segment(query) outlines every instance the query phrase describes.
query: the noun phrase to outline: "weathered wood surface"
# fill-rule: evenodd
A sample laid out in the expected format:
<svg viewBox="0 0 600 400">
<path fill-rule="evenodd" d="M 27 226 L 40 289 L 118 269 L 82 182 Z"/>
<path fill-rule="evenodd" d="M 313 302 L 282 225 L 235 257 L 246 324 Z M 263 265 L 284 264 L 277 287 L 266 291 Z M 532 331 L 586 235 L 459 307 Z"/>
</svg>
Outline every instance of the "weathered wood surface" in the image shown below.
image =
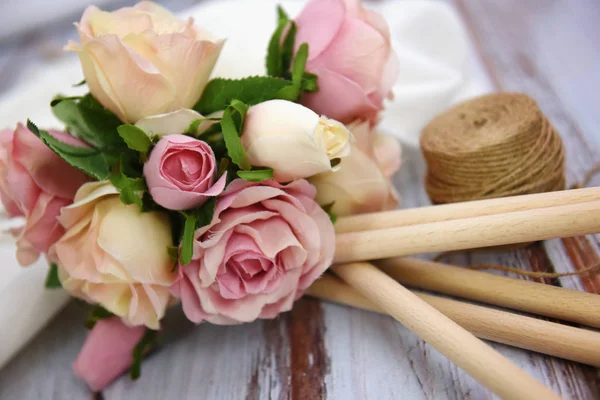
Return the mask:
<svg viewBox="0 0 600 400">
<path fill-rule="evenodd" d="M 134 383 L 123 377 L 99 396 L 108 399 L 157 399 L 161 398 L 250 399 L 488 399 L 493 395 L 390 317 L 305 299 L 298 302 L 293 311 L 275 320 L 231 327 L 205 325 L 194 328 L 178 312 L 168 317 L 173 322 L 166 338 L 168 345 L 144 362 L 142 379 Z M 522 91 L 534 97 L 564 138 L 568 159 L 568 178 L 570 183 L 580 180 L 586 171 L 600 160 L 600 136 L 597 132 L 600 120 L 597 110 L 600 99 L 600 5 L 594 0 L 572 2 L 553 0 L 453 0 L 454 4 L 464 19 L 490 76 L 499 90 Z M 81 327 L 84 311 L 76 304 L 71 304 L 28 347 L 0 372 L 0 399 L 93 398 L 92 394 L 69 370 L 83 340 L 85 332 Z M 598 260 L 598 242 L 595 236 L 546 241 L 517 251 L 500 253 L 458 254 L 447 257 L 447 261 L 458 264 L 495 263 L 532 270 L 561 272 L 584 267 Z M 493 346 L 566 399 L 600 399 L 600 383 L 597 369 L 500 345 Z M 424 173 L 423 161 L 418 151 L 405 149 L 403 168 L 395 179 L 406 208 L 429 204 L 421 183 Z M 18 41 L 0 45 L 0 90 L 5 89 L 19 72 L 14 60 L 36 60 L 32 54 L 40 40 L 34 34 L 24 40 L 31 46 L 24 49 Z M 600 293 L 600 275 L 587 278 L 565 278 L 545 282 Z M 165 2 L 174 8 L 189 6 L 193 1 L 173 0 Z"/>
</svg>

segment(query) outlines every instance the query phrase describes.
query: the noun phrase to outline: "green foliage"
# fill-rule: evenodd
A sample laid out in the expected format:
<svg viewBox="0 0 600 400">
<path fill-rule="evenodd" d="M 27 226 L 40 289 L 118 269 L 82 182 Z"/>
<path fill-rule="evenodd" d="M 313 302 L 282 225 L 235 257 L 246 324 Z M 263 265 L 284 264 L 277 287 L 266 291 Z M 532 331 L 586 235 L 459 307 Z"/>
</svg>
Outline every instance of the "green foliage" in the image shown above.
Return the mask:
<svg viewBox="0 0 600 400">
<path fill-rule="evenodd" d="M 95 99 L 89 93 L 82 97 L 57 97 L 51 103 L 53 113 L 60 120 L 64 122 L 68 129 L 74 132 L 79 137 L 87 143 L 95 147 L 104 151 L 116 151 L 125 147 L 125 144 L 117 132 L 117 127 L 123 124 L 113 113 L 106 109 Z"/>
<path fill-rule="evenodd" d="M 192 214 L 187 214 L 185 217 L 185 221 L 183 233 L 181 243 L 181 248 L 179 256 L 179 260 L 182 265 L 188 265 L 191 261 L 193 254 L 193 246 L 194 234 L 196 229 L 196 225 L 198 221 L 196 215 Z"/>
<path fill-rule="evenodd" d="M 147 189 L 144 179 L 142 177 L 132 178 L 119 171 L 110 175 L 110 182 L 120 191 L 120 198 L 123 203 L 127 205 L 132 204 L 136 204 L 142 210 L 144 210 L 144 204 L 143 197 L 144 193 Z"/>
<path fill-rule="evenodd" d="M 305 71 L 303 76 L 302 83 L 302 90 L 308 92 L 316 92 L 319 90 L 318 85 L 318 76 L 314 74 Z"/>
<path fill-rule="evenodd" d="M 294 81 L 292 85 L 281 89 L 277 97 L 295 102 L 303 91 L 314 92 L 318 90 L 317 80 L 317 76 L 304 70 L 308 56 L 308 45 L 305 43 L 299 47 L 294 59 L 295 38 L 297 31 L 297 26 L 293 20 L 291 20 L 282 8 L 278 6 L 278 22 L 277 27 L 271 37 L 268 48 L 266 62 L 266 66 L 268 75 Z M 302 48 L 306 45 L 306 49 Z"/>
<path fill-rule="evenodd" d="M 152 145 L 152 142 L 148 136 L 143 130 L 138 127 L 134 125 L 129 124 L 125 124 L 117 127 L 117 131 L 119 135 L 130 149 L 138 152 L 147 153 L 150 149 Z"/>
<path fill-rule="evenodd" d="M 289 23 L 289 28 L 286 36 L 282 44 L 280 53 L 281 61 L 281 66 L 283 74 L 286 75 L 290 68 L 294 54 L 294 50 L 295 38 L 297 30 L 297 25 L 293 21 Z"/>
<path fill-rule="evenodd" d="M 55 263 L 51 263 L 49 267 L 48 273 L 45 282 L 45 287 L 48 288 L 58 288 L 62 287 L 61 283 L 58 276 L 58 267 Z"/>
<path fill-rule="evenodd" d="M 132 364 L 130 368 L 130 378 L 134 380 L 138 379 L 141 375 L 141 364 L 145 356 L 151 349 L 157 345 L 157 340 L 158 331 L 152 330 L 147 328 L 145 334 L 135 347 L 132 353 L 133 360 Z"/>
<path fill-rule="evenodd" d="M 291 84 L 291 82 L 280 78 L 264 76 L 256 76 L 240 79 L 225 79 L 219 78 L 211 80 L 206 87 L 201 98 L 194 107 L 195 110 L 204 115 L 223 110 L 229 106 L 233 100 L 238 100 L 248 105 L 253 105 L 276 98 L 279 91 L 283 88 Z"/>
<path fill-rule="evenodd" d="M 247 105 L 242 102 L 237 100 L 233 100 L 230 105 L 225 110 L 221 120 L 221 125 L 223 137 L 225 142 L 228 154 L 234 164 L 235 164 L 244 170 L 249 170 L 251 166 L 244 148 L 241 142 L 240 137 L 241 131 L 248 107 Z"/>
<path fill-rule="evenodd" d="M 322 208 L 328 215 L 333 225 L 334 224 L 335 224 L 337 220 L 337 215 L 334 214 L 332 210 L 335 203 L 336 202 L 332 202 L 328 204 L 322 206 Z"/>
<path fill-rule="evenodd" d="M 211 223 L 214 214 L 216 203 L 216 199 L 214 196 L 200 207 L 181 214 L 185 217 L 184 226 L 181 241 L 181 249 L 179 253 L 179 260 L 182 265 L 188 265 L 191 261 L 193 253 L 193 248 L 194 234 L 196 230 Z"/>
<path fill-rule="evenodd" d="M 110 158 L 106 157 L 100 150 L 86 147 L 78 147 L 70 145 L 60 141 L 51 135 L 46 131 L 38 129 L 36 125 L 29 120 L 26 126 L 37 136 L 53 151 L 70 165 L 99 180 L 104 180 L 108 178 L 109 174 L 109 166 Z"/>
<path fill-rule="evenodd" d="M 296 101 L 299 97 L 304 86 L 311 88 L 316 85 L 316 82 L 309 81 L 305 86 L 304 84 L 305 68 L 308 57 L 308 44 L 304 43 L 297 50 L 292 67 L 292 84 L 281 89 L 277 94 L 278 98 L 292 101 Z"/>
<path fill-rule="evenodd" d="M 99 320 L 112 317 L 114 314 L 99 305 L 95 305 L 91 310 L 84 324 L 86 328 L 91 330 Z"/>
<path fill-rule="evenodd" d="M 261 182 L 265 180 L 271 179 L 273 176 L 273 169 L 269 168 L 263 169 L 258 169 L 247 171 L 241 170 L 237 171 L 237 175 L 241 178 L 247 181 L 252 182 Z"/>
<path fill-rule="evenodd" d="M 178 261 L 179 255 L 179 248 L 176 246 L 168 246 L 167 249 L 167 253 L 172 261 L 175 263 L 179 262 Z"/>
<path fill-rule="evenodd" d="M 296 28 L 294 23 L 289 18 L 282 7 L 278 6 L 278 23 L 276 29 L 270 39 L 267 52 L 266 63 L 266 67 L 268 75 L 278 77 L 282 77 L 287 70 L 285 67 L 283 53 L 290 50 L 285 46 L 290 44 L 286 43 L 291 41 L 291 52 L 293 52 L 293 46 Z M 292 35 L 290 35 L 291 27 L 287 28 L 289 25 L 294 26 Z M 282 41 L 282 37 L 286 32 L 286 28 L 288 31 L 286 36 Z M 282 48 L 282 42 L 284 42 L 284 48 Z M 289 69 L 289 63 L 287 67 Z"/>
</svg>

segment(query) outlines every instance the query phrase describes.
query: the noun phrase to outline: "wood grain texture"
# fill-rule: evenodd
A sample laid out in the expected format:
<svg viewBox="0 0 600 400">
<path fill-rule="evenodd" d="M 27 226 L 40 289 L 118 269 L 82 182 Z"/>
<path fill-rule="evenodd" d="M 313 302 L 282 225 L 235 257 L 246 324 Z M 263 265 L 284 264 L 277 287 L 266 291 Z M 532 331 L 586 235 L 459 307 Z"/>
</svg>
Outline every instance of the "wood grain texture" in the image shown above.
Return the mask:
<svg viewBox="0 0 600 400">
<path fill-rule="evenodd" d="M 491 399 L 492 395 L 441 355 L 391 318 L 364 311 L 302 299 L 293 311 L 274 320 L 230 327 L 205 325 L 193 328 L 180 313 L 170 313 L 165 347 L 150 356 L 144 364 L 140 380 L 134 383 L 123 377 L 97 397 L 107 400 L 181 398 L 230 399 L 292 399 L 303 398 L 351 399 Z M 562 1 L 557 0 L 449 0 L 461 14 L 479 50 L 480 56 L 498 89 L 524 92 L 535 98 L 565 140 L 569 183 L 577 182 L 600 158 L 600 115 L 597 110 L 600 99 L 600 4 L 595 0 Z M 70 365 L 83 341 L 86 331 L 80 327 L 84 312 L 75 304 L 71 304 L 20 354 L 0 372 L 0 399 L 90 399 L 94 396 L 71 372 Z M 596 236 L 545 241 L 517 251 L 498 253 L 463 253 L 450 255 L 444 261 L 460 265 L 477 264 L 500 264 L 530 270 L 566 272 L 598 260 L 599 249 Z M 600 386 L 597 369 L 500 345 L 492 344 L 496 349 L 566 399 L 600 399 Z M 44 27 L 44 33 L 58 39 L 49 43 L 38 31 L 11 43 L 0 43 L 0 91 L 9 88 L 19 76 L 22 63 L 43 66 L 46 59 L 55 57 L 71 28 L 71 16 L 57 28 Z M 394 179 L 406 208 L 429 204 L 422 183 L 425 167 L 419 151 L 404 149 L 402 170 Z M 576 278 L 559 278 L 548 283 L 600 293 L 600 277 Z M 177 11 L 192 4 L 195 0 L 169 0 L 162 3 Z M 115 7 L 125 2 L 114 1 Z"/>
</svg>

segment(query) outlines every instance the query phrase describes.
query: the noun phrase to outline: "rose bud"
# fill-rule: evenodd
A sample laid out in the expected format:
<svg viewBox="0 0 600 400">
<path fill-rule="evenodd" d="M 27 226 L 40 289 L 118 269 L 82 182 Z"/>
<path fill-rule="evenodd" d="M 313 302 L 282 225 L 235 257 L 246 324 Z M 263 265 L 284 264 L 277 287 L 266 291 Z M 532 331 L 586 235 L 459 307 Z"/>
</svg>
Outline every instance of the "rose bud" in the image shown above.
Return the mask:
<svg viewBox="0 0 600 400">
<path fill-rule="evenodd" d="M 256 166 L 269 167 L 274 170 L 274 179 L 280 182 L 286 182 L 311 176 L 323 172 L 333 170 L 332 161 L 349 155 L 352 136 L 344 125 L 334 120 L 322 117 L 306 107 L 292 102 L 281 100 L 271 100 L 251 107 L 248 111 L 242 132 L 241 140 L 251 163 Z"/>
<path fill-rule="evenodd" d="M 85 174 L 69 165 L 52 151 L 38 138 L 20 123 L 15 130 L 5 130 L 0 133 L 0 197 L 10 217 L 25 216 L 26 222 L 24 227 L 11 231 L 17 239 L 17 261 L 22 265 L 29 265 L 36 261 L 41 253 L 46 253 L 52 244 L 62 236 L 64 230 L 57 220 L 61 208 L 70 204 L 78 188 L 88 180 Z M 49 133 L 57 139 L 73 146 L 88 146 L 64 132 L 50 130 Z"/>
<path fill-rule="evenodd" d="M 154 201 L 165 208 L 173 210 L 182 210 L 194 208 L 200 206 L 212 197 L 218 196 L 226 186 L 226 174 L 222 175 L 215 183 L 217 171 L 216 160 L 212 149 L 206 142 L 184 135 L 169 135 L 162 138 L 153 149 L 144 167 L 144 176 L 151 195 Z"/>
<path fill-rule="evenodd" d="M 181 299 L 184 312 L 191 321 L 199 323 L 205 320 L 217 324 L 234 324 L 253 321 L 257 318 L 274 318 L 280 313 L 290 310 L 294 301 L 329 267 L 333 259 L 335 248 L 335 233 L 329 217 L 314 200 L 316 189 L 305 180 L 300 179 L 284 186 L 271 179 L 258 184 L 237 179 L 232 182 L 218 199 L 212 221 L 209 225 L 199 228 L 195 233 L 193 257 L 191 264 L 179 267 L 179 277 L 171 288 L 173 295 Z"/>
<path fill-rule="evenodd" d="M 359 119 L 376 120 L 378 111 L 383 108 L 383 99 L 391 94 L 391 89 L 397 78 L 398 72 L 398 59 L 391 46 L 391 41 L 387 23 L 379 13 L 363 8 L 359 0 L 311 0 L 296 19 L 297 31 L 295 42 L 297 46 L 306 42 L 309 46 L 309 56 L 306 66 L 307 71 L 318 75 L 319 92 L 309 93 L 300 98 L 302 103 L 316 112 L 346 123 Z"/>
<path fill-rule="evenodd" d="M 334 204 L 331 211 L 337 216 L 341 216 L 394 209 L 399 205 L 399 197 L 390 179 L 400 166 L 400 146 L 395 138 L 373 133 L 368 121 L 358 121 L 348 125 L 355 139 L 351 155 L 342 160 L 338 171 L 319 174 L 310 178 L 309 181 L 316 186 L 317 190 L 316 200 L 322 205 Z"/>
<path fill-rule="evenodd" d="M 73 364 L 73 369 L 76 374 L 85 381 L 94 392 L 100 391 L 110 384 L 131 366 L 133 362 L 132 352 L 135 347 L 142 338 L 146 330 L 143 326 L 130 327 L 125 325 L 117 316 L 98 321 L 89 333 L 81 350 Z"/>
<path fill-rule="evenodd" d="M 123 122 L 134 123 L 144 117 L 192 107 L 200 98 L 219 55 L 224 41 L 217 39 L 207 32 L 194 26 L 192 17 L 185 21 L 179 20 L 167 10 L 149 1 L 143 1 L 132 7 L 125 7 L 113 12 L 105 12 L 94 6 L 87 7 L 77 27 L 81 44 L 70 42 L 66 48 L 76 52 L 80 59 L 86 82 L 93 96 L 105 107 L 117 115 Z"/>
<path fill-rule="evenodd" d="M 126 205 L 121 202 L 118 190 L 108 182 L 91 182 L 85 184 L 78 190 L 72 205 L 62 208 L 59 220 L 66 232 L 49 251 L 49 258 L 58 264 L 58 275 L 64 289 L 71 295 L 82 299 L 92 304 L 99 304 L 132 326 L 144 325 L 157 330 L 171 298 L 168 288 L 174 280 L 173 262 L 166 249 L 173 244 L 170 219 L 166 213 L 156 212 L 141 213 L 137 205 Z"/>
</svg>

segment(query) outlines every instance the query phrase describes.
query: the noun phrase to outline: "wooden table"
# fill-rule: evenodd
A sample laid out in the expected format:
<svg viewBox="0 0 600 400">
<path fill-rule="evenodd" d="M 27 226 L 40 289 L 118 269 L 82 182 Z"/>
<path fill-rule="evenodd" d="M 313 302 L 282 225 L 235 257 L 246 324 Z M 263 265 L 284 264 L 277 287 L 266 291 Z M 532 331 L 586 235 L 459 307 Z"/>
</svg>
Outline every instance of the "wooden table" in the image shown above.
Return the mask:
<svg viewBox="0 0 600 400">
<path fill-rule="evenodd" d="M 142 378 L 134 384 L 125 376 L 100 394 L 93 395 L 71 372 L 70 365 L 84 340 L 83 309 L 73 302 L 23 351 L 0 372 L 0 399 L 45 399 L 86 398 L 127 399 L 197 398 L 204 399 L 486 399 L 494 396 L 392 318 L 303 298 L 296 304 L 292 312 L 282 315 L 278 319 L 226 327 L 206 324 L 195 328 L 178 313 L 168 316 L 167 346 L 144 362 Z M 597 108 L 600 102 L 600 4 L 595 0 L 561 1 L 557 0 L 456 0 L 451 2 L 464 18 L 490 76 L 498 90 L 525 92 L 535 98 L 564 138 L 568 160 L 568 179 L 571 184 L 581 180 L 587 170 L 600 161 L 600 113 Z M 547 241 L 518 251 L 489 254 L 458 254 L 448 258 L 448 262 L 459 264 L 497 263 L 529 270 L 564 272 L 582 268 L 598 260 L 598 240 L 591 236 Z M 494 344 L 495 348 L 567 399 L 600 399 L 600 375 L 597 369 L 558 359 Z M 20 39 L 0 44 L 0 90 L 5 90 L 20 71 L 14 60 L 39 62 L 41 35 L 34 32 Z M 395 181 L 402 195 L 404 208 L 429 204 L 422 185 L 424 165 L 418 150 L 405 149 L 403 166 Z M 600 293 L 600 274 L 590 278 L 566 278 L 550 280 L 545 283 Z M 164 3 L 176 10 L 191 5 L 195 1 L 171 0 Z M 56 27 L 49 31 L 62 41 L 66 28 Z"/>
</svg>

